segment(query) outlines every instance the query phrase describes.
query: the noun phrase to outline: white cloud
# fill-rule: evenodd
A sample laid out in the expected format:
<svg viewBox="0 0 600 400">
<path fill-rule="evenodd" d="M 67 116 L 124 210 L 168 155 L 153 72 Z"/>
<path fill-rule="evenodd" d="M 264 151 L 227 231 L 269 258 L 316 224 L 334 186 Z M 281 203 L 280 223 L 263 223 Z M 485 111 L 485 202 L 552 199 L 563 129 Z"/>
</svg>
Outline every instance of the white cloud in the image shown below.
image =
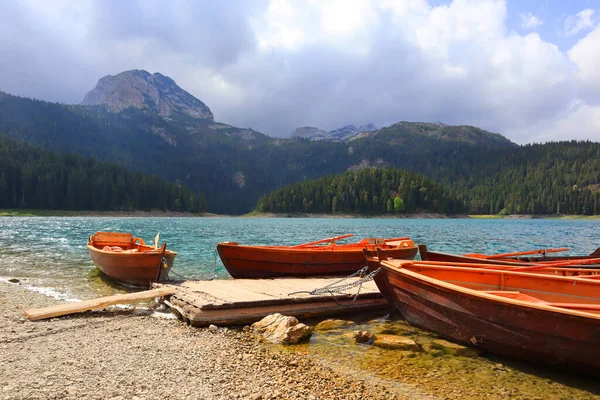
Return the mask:
<svg viewBox="0 0 600 400">
<path fill-rule="evenodd" d="M 535 29 L 542 25 L 543 25 L 544 22 L 538 17 L 529 12 L 530 13 L 520 13 L 519 15 L 520 25 L 522 29 L 530 30 Z"/>
<path fill-rule="evenodd" d="M 530 132 L 514 132 L 518 135 L 529 135 L 529 142 L 541 143 L 551 141 L 560 141 L 576 139 L 583 140 L 600 141 L 600 107 L 588 105 L 579 101 L 573 103 L 566 112 L 555 118 L 543 122 L 537 126 L 528 128 Z M 535 132 L 532 136 L 531 131 Z"/>
<path fill-rule="evenodd" d="M 598 16 L 596 10 L 590 9 L 585 9 L 573 16 L 566 17 L 564 28 L 564 33 L 569 36 L 577 34 L 583 30 L 589 29 L 593 27 L 597 24 L 598 20 Z"/>
<path fill-rule="evenodd" d="M 40 0 L 6 1 L 0 3 L 0 90 L 55 101 L 79 102 L 101 76 L 137 67 L 171 76 L 179 85 L 206 103 L 213 111 L 217 120 L 237 126 L 253 128 L 275 136 L 288 136 L 296 126 L 312 125 L 328 130 L 345 125 L 372 122 L 381 127 L 401 120 L 428 121 L 473 125 L 504 134 L 516 142 L 588 138 L 600 131 L 600 26 L 593 29 L 566 53 L 536 33 L 520 34 L 507 28 L 507 6 L 504 0 L 455 0 L 449 4 L 433 7 L 425 0 L 356 0 L 352 3 L 338 0 L 315 0 L 304 2 L 291 0 L 245 1 L 232 8 L 212 1 L 165 2 L 148 0 L 85 2 L 79 7 L 58 11 Z M 572 30 L 594 20 L 594 13 L 573 23 Z"/>
<path fill-rule="evenodd" d="M 576 43 L 568 53 L 570 59 L 577 67 L 576 75 L 579 89 L 579 94 L 582 98 L 591 103 L 600 105 L 600 24 L 594 30 Z"/>
</svg>

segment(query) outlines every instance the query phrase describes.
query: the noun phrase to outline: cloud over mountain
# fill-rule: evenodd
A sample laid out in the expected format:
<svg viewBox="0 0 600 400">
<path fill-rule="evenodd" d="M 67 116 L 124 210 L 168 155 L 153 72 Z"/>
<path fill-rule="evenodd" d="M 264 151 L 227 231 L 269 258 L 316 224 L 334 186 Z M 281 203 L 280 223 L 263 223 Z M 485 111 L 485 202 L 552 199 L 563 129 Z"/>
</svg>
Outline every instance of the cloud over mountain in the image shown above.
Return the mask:
<svg viewBox="0 0 600 400">
<path fill-rule="evenodd" d="M 499 0 L 459 0 L 433 7 L 425 0 L 340 1 L 297 2 L 284 0 L 238 2 L 235 7 L 211 1 L 173 2 L 132 0 L 126 1 L 22 1 L 6 0 L 0 4 L 0 91 L 61 102 L 77 103 L 101 76 L 131 69 L 158 71 L 173 78 L 180 86 L 207 104 L 219 121 L 252 128 L 276 136 L 287 136 L 296 126 L 317 126 L 325 130 L 369 120 L 381 127 L 401 120 L 428 121 L 474 125 L 501 133 L 518 142 L 579 138 L 600 139 L 600 76 L 598 70 L 600 31 L 593 13 L 582 14 L 583 6 L 561 30 L 578 31 L 573 47 L 564 51 L 537 32 L 517 33 L 509 28 L 507 2 Z M 534 9 L 521 14 L 542 20 Z M 527 27 L 541 26 L 527 18 Z"/>
</svg>

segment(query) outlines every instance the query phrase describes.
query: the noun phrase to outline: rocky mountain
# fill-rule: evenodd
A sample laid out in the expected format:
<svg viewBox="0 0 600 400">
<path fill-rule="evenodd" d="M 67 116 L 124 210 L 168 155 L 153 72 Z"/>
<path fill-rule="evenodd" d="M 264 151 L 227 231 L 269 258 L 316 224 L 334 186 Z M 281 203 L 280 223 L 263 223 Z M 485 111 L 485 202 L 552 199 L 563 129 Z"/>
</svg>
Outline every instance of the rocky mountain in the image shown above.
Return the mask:
<svg viewBox="0 0 600 400">
<path fill-rule="evenodd" d="M 341 128 L 336 129 L 329 132 L 329 134 L 333 140 L 346 140 L 356 136 L 357 135 L 364 132 L 373 132 L 379 130 L 373 123 L 367 123 L 369 124 L 359 126 L 358 128 L 354 125 L 347 125 Z"/>
<path fill-rule="evenodd" d="M 379 130 L 371 124 L 357 127 L 351 125 L 329 132 L 312 127 L 299 128 L 292 139 L 273 138 L 250 129 L 244 129 L 217 122 L 206 105 L 180 88 L 168 77 L 143 71 L 127 71 L 118 75 L 102 78 L 95 89 L 86 95 L 84 104 L 96 104 L 104 106 L 65 105 L 18 97 L 0 92 L 0 133 L 48 150 L 94 157 L 100 160 L 118 164 L 128 169 L 162 177 L 171 182 L 180 182 L 194 191 L 207 193 L 207 210 L 212 212 L 238 214 L 252 210 L 261 195 L 283 185 L 354 169 L 378 166 L 400 167 L 423 174 L 447 185 L 470 177 L 487 163 L 490 153 L 518 150 L 518 146 L 501 136 L 473 127 L 423 123 L 401 122 Z M 310 140 L 296 140 L 299 136 Z"/>
<path fill-rule="evenodd" d="M 292 138 L 307 139 L 314 141 L 326 140 L 330 140 L 329 133 L 325 131 L 315 127 L 304 126 L 306 127 L 301 127 L 297 128 L 293 131 L 291 136 Z"/>
<path fill-rule="evenodd" d="M 194 118 L 214 120 L 214 116 L 208 106 L 181 88 L 170 78 L 159 73 L 151 74 L 143 70 L 130 70 L 114 75 L 108 75 L 100 79 L 95 88 L 86 94 L 81 105 L 105 105 L 110 111 L 119 112 L 130 107 L 152 110 L 162 117 L 173 117 L 179 115 L 188 116 Z"/>
<path fill-rule="evenodd" d="M 358 128 L 354 125 L 349 125 L 327 132 L 315 127 L 300 127 L 294 130 L 291 136 L 293 138 L 307 139 L 313 141 L 320 141 L 324 140 L 333 141 L 343 141 L 354 137 L 364 132 L 373 132 L 378 129 L 373 123 L 367 123 L 369 124 L 359 126 Z"/>
</svg>

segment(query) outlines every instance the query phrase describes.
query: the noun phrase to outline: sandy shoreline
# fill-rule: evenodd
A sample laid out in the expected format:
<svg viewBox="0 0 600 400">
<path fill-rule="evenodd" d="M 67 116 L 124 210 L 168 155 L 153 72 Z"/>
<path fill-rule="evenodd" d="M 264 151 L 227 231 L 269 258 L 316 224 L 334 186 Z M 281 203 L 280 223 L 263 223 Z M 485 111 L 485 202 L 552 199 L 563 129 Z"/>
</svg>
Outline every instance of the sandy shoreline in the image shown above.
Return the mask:
<svg viewBox="0 0 600 400">
<path fill-rule="evenodd" d="M 204 329 L 191 328 L 177 320 L 152 317 L 148 311 L 100 311 L 46 321 L 29 322 L 18 308 L 40 307 L 55 304 L 55 300 L 38 293 L 25 290 L 17 284 L 0 283 L 0 399 L 196 399 L 334 399 L 432 398 L 405 384 L 393 392 L 383 380 L 374 377 L 379 383 L 347 376 L 323 366 L 302 352 L 281 352 L 270 346 L 258 343 L 246 334 L 222 328 L 214 332 Z"/>
</svg>

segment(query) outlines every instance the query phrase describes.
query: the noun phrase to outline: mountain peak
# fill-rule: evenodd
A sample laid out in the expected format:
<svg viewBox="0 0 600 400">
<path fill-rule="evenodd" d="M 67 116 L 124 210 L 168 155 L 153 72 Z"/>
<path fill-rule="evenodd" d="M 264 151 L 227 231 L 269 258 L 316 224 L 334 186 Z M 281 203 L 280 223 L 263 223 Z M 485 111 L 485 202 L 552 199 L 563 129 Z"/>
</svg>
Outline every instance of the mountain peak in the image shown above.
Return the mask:
<svg viewBox="0 0 600 400">
<path fill-rule="evenodd" d="M 108 75 L 100 79 L 95 88 L 86 94 L 81 105 L 106 105 L 111 111 L 118 112 L 130 107 L 152 110 L 164 117 L 172 117 L 176 115 L 182 115 L 196 118 L 214 120 L 214 116 L 208 106 L 178 86 L 172 78 L 158 73 L 151 74 L 144 70 L 128 70 L 115 75 Z"/>
<path fill-rule="evenodd" d="M 290 137 L 306 139 L 313 141 L 327 140 L 332 141 L 341 141 L 349 139 L 358 135 L 363 132 L 372 132 L 378 129 L 372 122 L 357 128 L 355 125 L 349 125 L 327 132 L 315 127 L 308 127 L 308 126 L 296 128 Z"/>
</svg>

